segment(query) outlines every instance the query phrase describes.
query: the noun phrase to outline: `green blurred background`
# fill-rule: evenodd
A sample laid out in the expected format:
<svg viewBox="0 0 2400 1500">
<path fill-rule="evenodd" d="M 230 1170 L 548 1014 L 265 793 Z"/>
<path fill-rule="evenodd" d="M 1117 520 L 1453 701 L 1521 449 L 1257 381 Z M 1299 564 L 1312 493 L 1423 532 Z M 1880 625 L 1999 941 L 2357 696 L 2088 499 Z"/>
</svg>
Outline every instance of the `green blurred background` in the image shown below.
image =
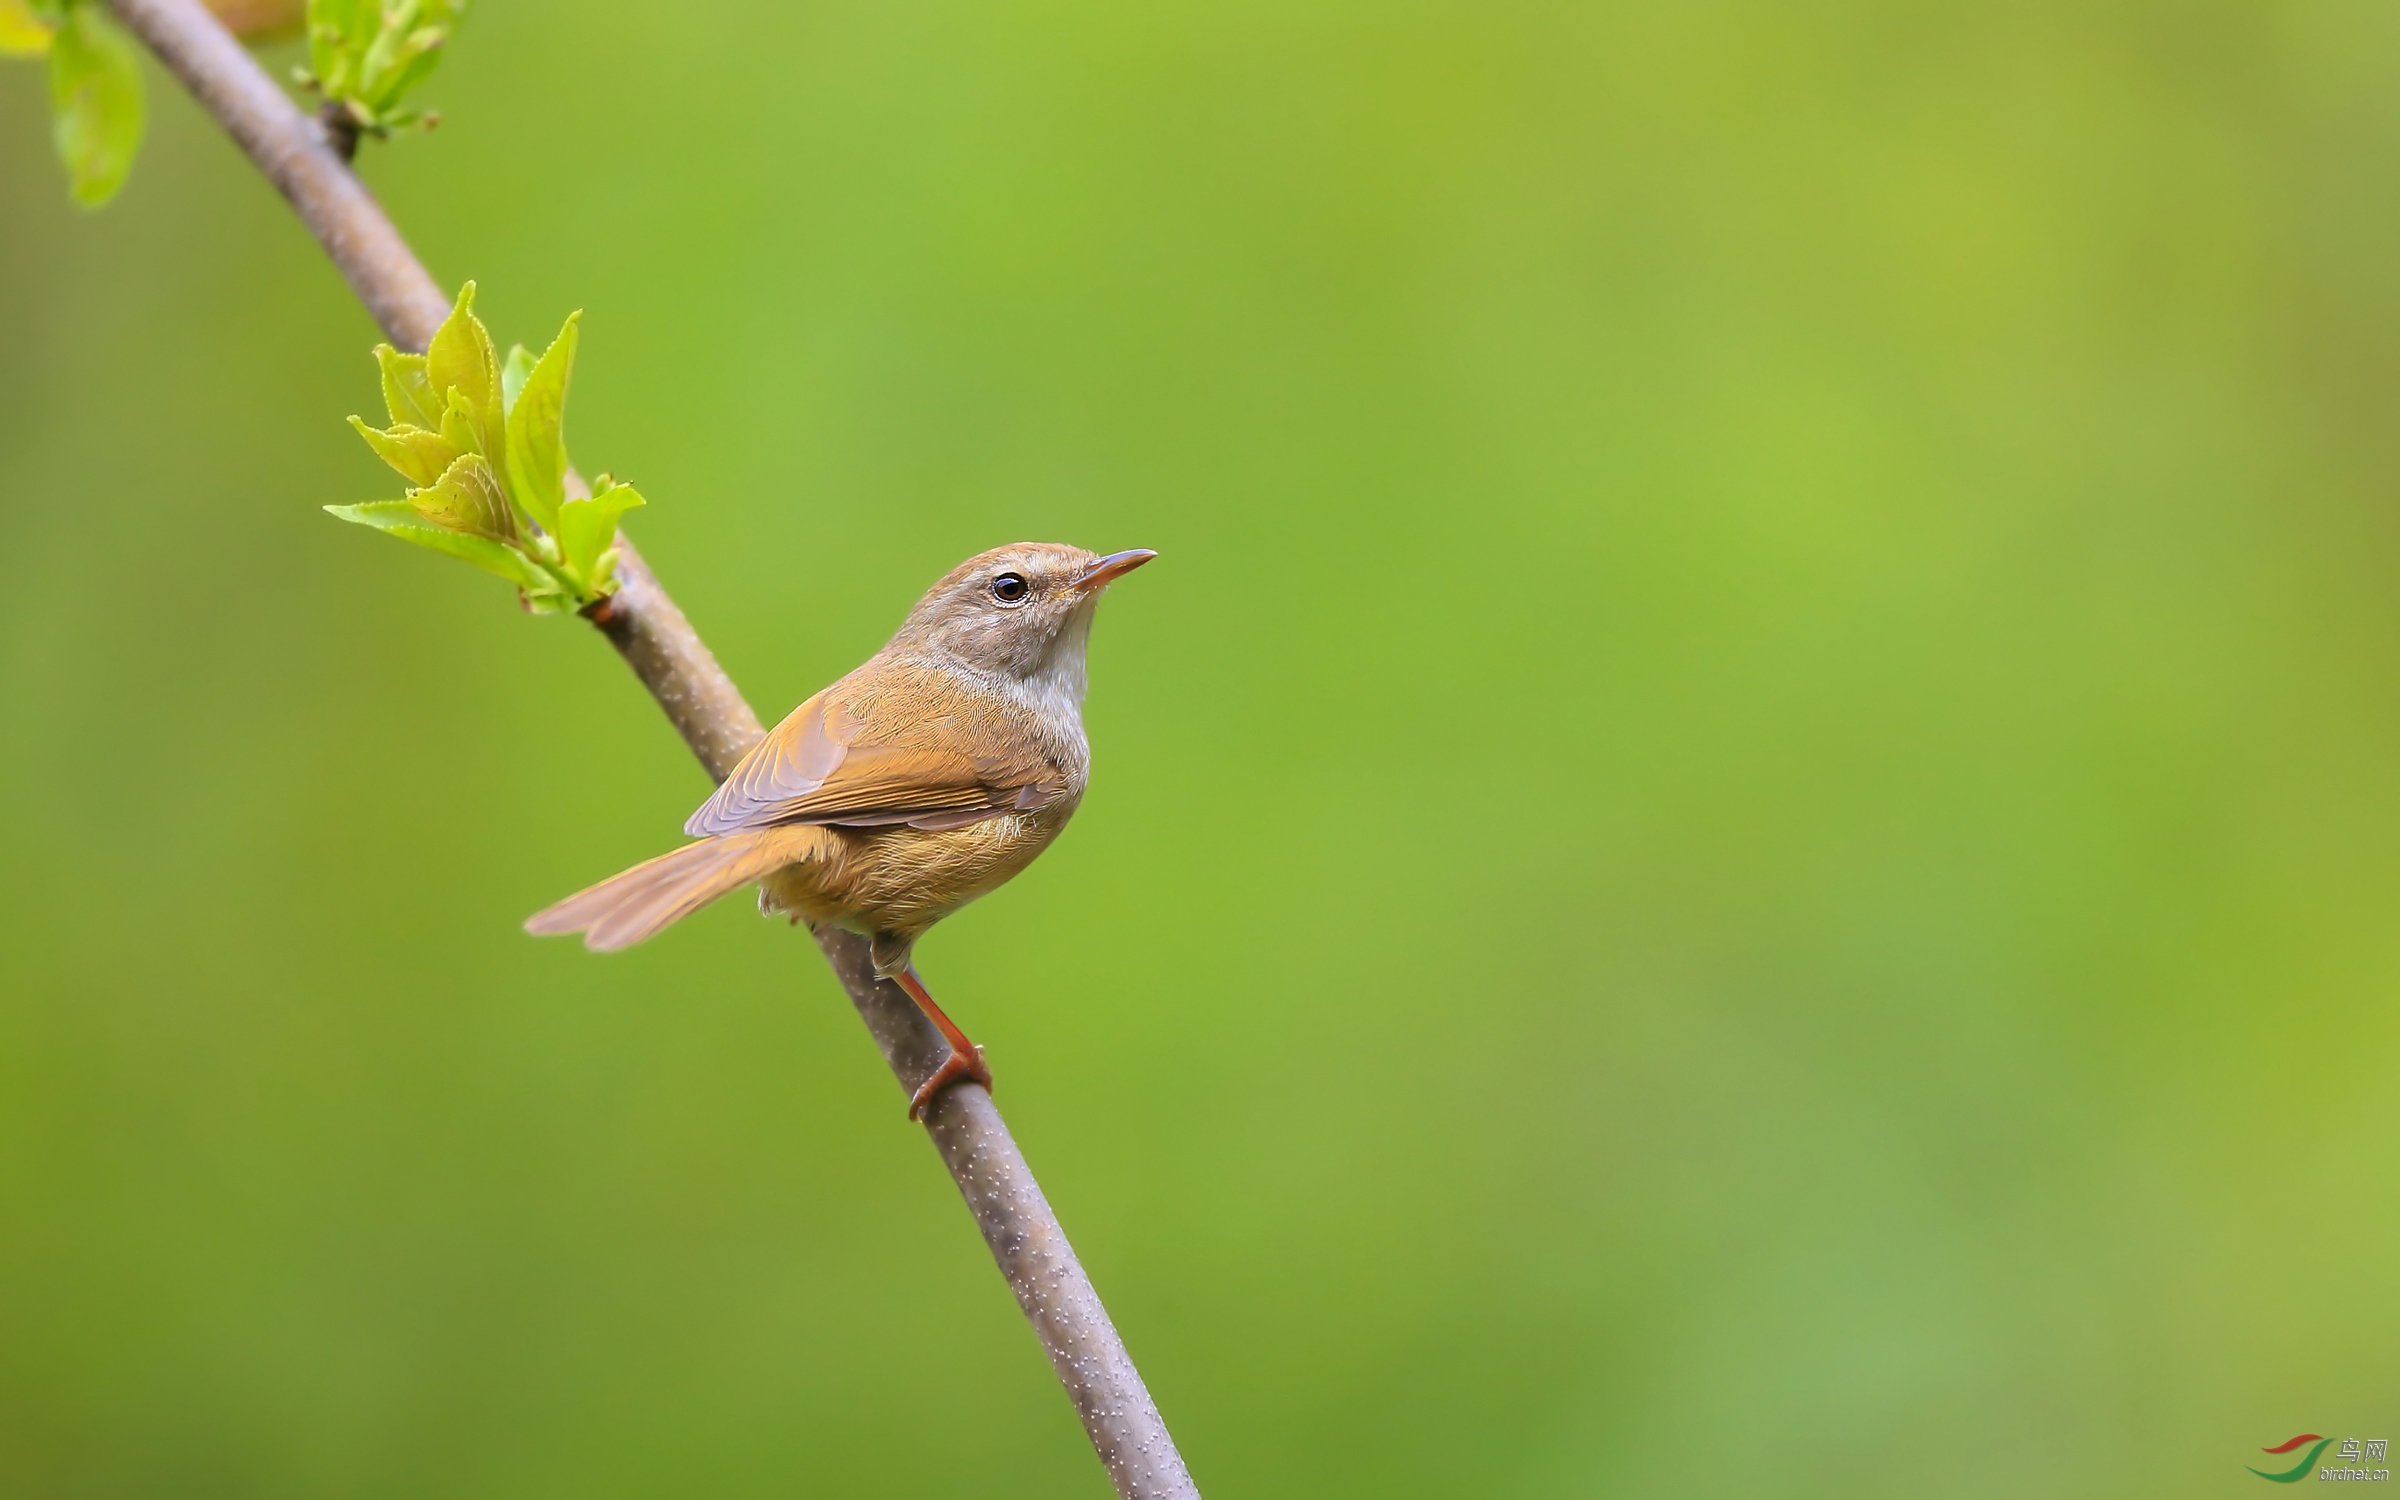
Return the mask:
<svg viewBox="0 0 2400 1500">
<path fill-rule="evenodd" d="M 863 658 L 949 564 L 1017 537 L 1162 550 L 1105 608 L 1094 651 L 1095 789 L 1056 851 L 924 945 L 928 980 L 991 1051 L 1010 1116 L 1210 1495 L 2256 1495 L 2244 1465 L 2294 1432 L 2400 1438 L 2400 1185 L 2400 16 L 2388 4 L 1420 3 L 486 3 L 425 95 L 447 122 L 363 163 L 439 278 L 474 277 L 504 342 L 589 308 L 570 436 L 579 462 L 641 483 L 637 536 L 734 675 L 770 717 Z M 375 405 L 370 324 L 270 189 L 155 71 L 152 139 L 117 205 L 77 215 L 48 156 L 40 69 L 5 65 L 0 91 L 0 1492 L 34 1497 L 1090 1495 L 1106 1481 L 950 1184 L 811 946 L 734 900 L 616 959 L 520 934 L 525 912 L 670 843 L 707 782 L 610 650 L 574 621 L 522 619 L 494 580 L 328 520 L 316 507 L 397 492 L 341 418 Z"/>
</svg>

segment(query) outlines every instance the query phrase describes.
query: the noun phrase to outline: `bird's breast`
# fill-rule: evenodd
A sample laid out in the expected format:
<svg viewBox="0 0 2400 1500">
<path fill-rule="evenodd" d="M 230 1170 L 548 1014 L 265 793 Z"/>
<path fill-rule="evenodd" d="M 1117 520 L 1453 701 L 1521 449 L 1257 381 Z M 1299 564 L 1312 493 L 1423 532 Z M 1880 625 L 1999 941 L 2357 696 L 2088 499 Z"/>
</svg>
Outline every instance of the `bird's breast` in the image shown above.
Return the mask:
<svg viewBox="0 0 2400 1500">
<path fill-rule="evenodd" d="M 1080 775 L 1068 791 L 1038 810 L 1003 815 L 958 828 L 926 830 L 907 827 L 827 828 L 819 857 L 779 872 L 769 883 L 772 904 L 806 917 L 861 932 L 918 932 L 1015 876 L 1035 859 L 1065 826 L 1081 797 Z"/>
</svg>

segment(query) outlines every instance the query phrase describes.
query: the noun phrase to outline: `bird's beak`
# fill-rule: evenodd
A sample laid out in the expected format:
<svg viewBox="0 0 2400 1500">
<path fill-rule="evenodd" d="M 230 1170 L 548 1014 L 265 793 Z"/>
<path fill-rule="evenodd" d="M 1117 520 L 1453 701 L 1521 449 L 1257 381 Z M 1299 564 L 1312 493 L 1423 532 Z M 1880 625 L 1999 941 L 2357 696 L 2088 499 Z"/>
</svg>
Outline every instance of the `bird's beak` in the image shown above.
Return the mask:
<svg viewBox="0 0 2400 1500">
<path fill-rule="evenodd" d="M 1099 557 L 1091 563 L 1076 581 L 1077 588 L 1089 591 L 1096 591 L 1115 579 L 1155 558 L 1158 553 L 1148 549 L 1132 549 Z"/>
</svg>

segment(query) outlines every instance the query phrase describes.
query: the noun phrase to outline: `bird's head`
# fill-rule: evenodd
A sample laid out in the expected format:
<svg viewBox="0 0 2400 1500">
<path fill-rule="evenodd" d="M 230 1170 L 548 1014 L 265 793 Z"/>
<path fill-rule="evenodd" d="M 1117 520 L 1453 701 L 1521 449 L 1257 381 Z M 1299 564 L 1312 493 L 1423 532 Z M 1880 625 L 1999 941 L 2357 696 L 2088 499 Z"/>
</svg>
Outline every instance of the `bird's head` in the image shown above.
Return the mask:
<svg viewBox="0 0 2400 1500">
<path fill-rule="evenodd" d="M 1061 543 L 1014 543 L 979 554 L 956 567 L 921 598 L 892 644 L 943 655 L 982 671 L 1029 682 L 1054 684 L 1081 700 L 1084 652 L 1094 605 L 1110 582 L 1155 557 L 1155 552 L 1139 549 L 1101 555 Z"/>
</svg>

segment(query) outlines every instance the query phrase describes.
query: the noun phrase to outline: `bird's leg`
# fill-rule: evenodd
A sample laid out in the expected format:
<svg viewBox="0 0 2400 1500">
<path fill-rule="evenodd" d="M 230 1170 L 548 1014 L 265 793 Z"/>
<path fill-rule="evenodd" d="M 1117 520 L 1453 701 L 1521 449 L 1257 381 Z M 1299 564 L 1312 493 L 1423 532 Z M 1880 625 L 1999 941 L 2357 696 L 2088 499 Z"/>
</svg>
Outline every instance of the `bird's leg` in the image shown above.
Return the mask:
<svg viewBox="0 0 2400 1500">
<path fill-rule="evenodd" d="M 911 965 L 892 977 L 943 1034 L 951 1050 L 947 1058 L 914 1094 L 907 1115 L 912 1121 L 920 1118 L 941 1089 L 966 1078 L 981 1083 L 988 1091 L 993 1085 L 992 1076 L 982 1057 L 982 1051 L 949 1019 L 929 993 Z"/>
</svg>

